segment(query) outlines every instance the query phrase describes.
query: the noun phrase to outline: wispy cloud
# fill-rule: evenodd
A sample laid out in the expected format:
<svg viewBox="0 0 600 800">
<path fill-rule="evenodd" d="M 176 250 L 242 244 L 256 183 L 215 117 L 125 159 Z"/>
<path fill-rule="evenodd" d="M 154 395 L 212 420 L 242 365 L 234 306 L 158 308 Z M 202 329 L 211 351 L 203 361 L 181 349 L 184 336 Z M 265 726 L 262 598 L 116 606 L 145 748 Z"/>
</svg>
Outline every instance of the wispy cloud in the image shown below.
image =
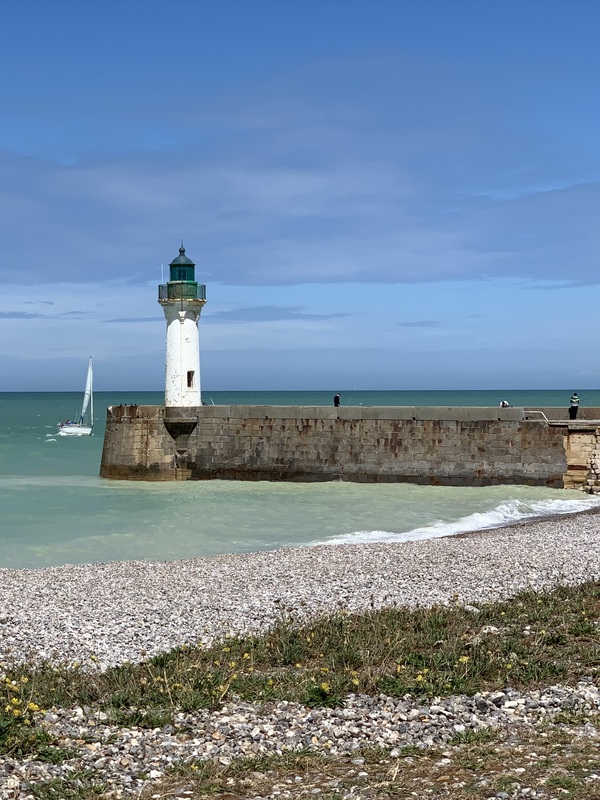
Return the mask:
<svg viewBox="0 0 600 800">
<path fill-rule="evenodd" d="M 125 324 L 150 322 L 155 323 L 163 321 L 163 318 L 157 315 L 158 316 L 140 316 L 124 317 L 109 319 L 101 320 L 105 324 L 123 323 Z"/>
<path fill-rule="evenodd" d="M 419 320 L 421 321 L 399 322 L 396 324 L 401 327 L 424 328 L 432 328 L 439 327 L 440 323 L 438 321 L 428 320 Z"/>
<path fill-rule="evenodd" d="M 244 322 L 264 322 L 305 320 L 323 320 L 340 318 L 348 315 L 342 313 L 322 314 L 307 313 L 299 307 L 256 306 L 252 307 L 218 311 L 204 315 L 206 322 Z"/>
<path fill-rule="evenodd" d="M 46 316 L 38 313 L 27 312 L 10 311 L 0 311 L 0 319 L 38 319 L 43 318 Z"/>
</svg>

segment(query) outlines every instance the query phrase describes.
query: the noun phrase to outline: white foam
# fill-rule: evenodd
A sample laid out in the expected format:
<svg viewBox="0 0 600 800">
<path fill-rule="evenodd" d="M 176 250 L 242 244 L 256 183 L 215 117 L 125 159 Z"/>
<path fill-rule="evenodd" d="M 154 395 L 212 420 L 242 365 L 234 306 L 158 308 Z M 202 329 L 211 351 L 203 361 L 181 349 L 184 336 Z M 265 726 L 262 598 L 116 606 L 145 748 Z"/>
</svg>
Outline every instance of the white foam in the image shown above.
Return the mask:
<svg viewBox="0 0 600 800">
<path fill-rule="evenodd" d="M 375 530 L 371 531 L 358 531 L 325 540 L 327 544 L 347 544 L 354 543 L 411 541 L 457 535 L 463 533 L 494 528 L 512 524 L 516 522 L 584 511 L 600 506 L 600 496 L 585 495 L 580 498 L 566 499 L 549 499 L 532 502 L 526 502 L 519 500 L 509 500 L 488 511 L 474 513 L 454 521 L 438 520 L 430 525 L 400 532 Z"/>
</svg>

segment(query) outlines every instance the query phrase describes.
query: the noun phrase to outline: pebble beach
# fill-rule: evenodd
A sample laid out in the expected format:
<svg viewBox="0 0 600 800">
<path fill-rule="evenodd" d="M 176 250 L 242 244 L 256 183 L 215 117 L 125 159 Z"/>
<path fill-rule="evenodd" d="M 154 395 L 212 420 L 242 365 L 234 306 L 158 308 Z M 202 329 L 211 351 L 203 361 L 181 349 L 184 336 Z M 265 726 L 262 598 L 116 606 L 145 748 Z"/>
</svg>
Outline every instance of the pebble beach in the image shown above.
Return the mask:
<svg viewBox="0 0 600 800">
<path fill-rule="evenodd" d="M 411 542 L 306 547 L 169 562 L 130 561 L 36 569 L 0 570 L 0 662 L 6 664 L 38 658 L 101 669 L 127 661 L 136 662 L 183 644 L 208 644 L 228 634 L 260 633 L 284 612 L 303 618 L 316 614 L 326 614 L 340 607 L 352 612 L 394 604 L 411 607 L 451 602 L 477 603 L 507 598 L 525 589 L 540 590 L 559 584 L 574 584 L 600 578 L 600 512 L 593 510 L 464 535 Z"/>
<path fill-rule="evenodd" d="M 406 543 L 316 547 L 158 563 L 135 561 L 29 570 L 2 570 L 0 586 L 0 660 L 6 665 L 39 658 L 96 670 L 127 661 L 138 661 L 185 643 L 210 643 L 227 635 L 263 631 L 283 612 L 305 618 L 343 608 L 352 612 L 391 605 L 420 606 L 451 602 L 470 605 L 509 597 L 525 589 L 537 590 L 600 579 L 600 515 L 593 511 L 453 537 Z M 102 798 L 152 797 L 152 788 L 178 760 L 215 759 L 226 765 L 236 758 L 309 749 L 350 758 L 360 771 L 360 748 L 377 746 L 387 748 L 393 759 L 408 745 L 423 748 L 447 744 L 459 733 L 493 727 L 537 726 L 567 706 L 589 714 L 600 710 L 600 693 L 589 679 L 575 686 L 556 686 L 521 694 L 513 690 L 442 699 L 425 706 L 410 698 L 349 696 L 343 709 L 310 709 L 283 701 L 263 707 L 235 703 L 216 711 L 174 715 L 173 724 L 155 731 L 111 725 L 106 715 L 84 708 L 47 710 L 41 724 L 76 755 L 60 765 L 0 758 L 0 798 L 35 798 L 32 788 L 46 781 L 68 780 L 74 769 L 91 770 L 107 789 Z M 295 789 L 283 786 L 263 797 L 294 798 Z M 314 784 L 311 794 L 322 791 Z M 584 736 L 595 735 L 586 727 Z"/>
</svg>

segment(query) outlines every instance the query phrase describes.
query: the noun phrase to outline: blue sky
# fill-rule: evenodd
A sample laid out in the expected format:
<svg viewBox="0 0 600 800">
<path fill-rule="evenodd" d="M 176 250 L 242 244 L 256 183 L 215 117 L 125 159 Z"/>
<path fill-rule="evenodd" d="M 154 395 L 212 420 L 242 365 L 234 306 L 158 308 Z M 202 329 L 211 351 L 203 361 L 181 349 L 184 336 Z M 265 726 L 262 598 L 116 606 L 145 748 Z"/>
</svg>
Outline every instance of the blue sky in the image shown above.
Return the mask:
<svg viewBox="0 0 600 800">
<path fill-rule="evenodd" d="M 98 390 L 163 388 L 165 321 L 156 296 L 162 268 L 176 255 L 182 238 L 209 296 L 199 324 L 203 389 L 375 389 L 598 388 L 598 308 L 600 304 L 600 113 L 598 104 L 600 4 L 593 0 L 219 0 L 137 0 L 92 2 L 22 0 L 3 6 L 0 58 L 4 79 L 0 85 L 0 391 L 80 389 L 87 356 L 94 353 Z"/>
</svg>

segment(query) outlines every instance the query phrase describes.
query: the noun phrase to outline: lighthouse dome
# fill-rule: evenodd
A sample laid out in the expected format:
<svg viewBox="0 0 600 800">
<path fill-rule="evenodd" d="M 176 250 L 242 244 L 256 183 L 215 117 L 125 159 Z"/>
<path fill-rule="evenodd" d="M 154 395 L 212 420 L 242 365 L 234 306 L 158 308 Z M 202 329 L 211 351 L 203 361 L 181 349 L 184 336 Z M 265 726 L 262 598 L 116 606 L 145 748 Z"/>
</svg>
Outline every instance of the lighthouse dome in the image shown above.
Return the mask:
<svg viewBox="0 0 600 800">
<path fill-rule="evenodd" d="M 185 249 L 182 245 L 179 249 L 179 256 L 174 259 L 170 264 L 170 266 L 190 266 L 194 267 L 195 265 L 185 254 Z"/>
</svg>

